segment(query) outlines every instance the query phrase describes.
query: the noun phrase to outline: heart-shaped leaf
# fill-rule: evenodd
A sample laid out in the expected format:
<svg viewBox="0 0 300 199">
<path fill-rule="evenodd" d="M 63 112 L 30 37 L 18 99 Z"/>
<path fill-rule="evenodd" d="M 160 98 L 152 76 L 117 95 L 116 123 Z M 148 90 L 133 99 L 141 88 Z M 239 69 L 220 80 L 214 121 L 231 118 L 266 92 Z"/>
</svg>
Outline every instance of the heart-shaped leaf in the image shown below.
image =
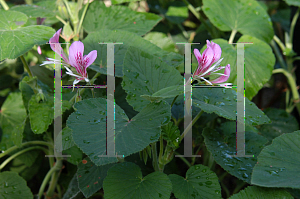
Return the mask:
<svg viewBox="0 0 300 199">
<path fill-rule="evenodd" d="M 150 103 L 134 117 L 130 121 L 122 109 L 117 105 L 115 105 L 115 148 L 116 154 L 126 157 L 133 153 L 140 151 L 153 142 L 157 141 L 159 137 L 161 129 L 160 127 L 170 121 L 170 106 L 165 102 L 162 101 L 158 103 Z M 106 155 L 106 114 L 108 109 L 114 109 L 114 106 L 110 107 L 106 100 L 101 98 L 96 98 L 94 99 L 89 99 L 78 102 L 74 105 L 77 111 L 71 114 L 67 121 L 68 127 L 72 129 L 72 133 L 74 141 L 79 148 L 90 157 L 91 160 L 98 166 L 118 161 L 116 157 L 103 157 L 99 158 L 98 155 Z M 107 143 L 109 147 L 113 143 Z"/>
<path fill-rule="evenodd" d="M 221 198 L 221 188 L 218 179 L 217 175 L 213 172 L 207 167 L 203 165 L 195 165 L 190 167 L 186 173 L 186 179 L 181 176 L 174 174 L 168 175 L 172 183 L 173 188 L 173 192 L 176 198 L 181 199 L 193 199 L 198 198 L 200 199 Z"/>
<path fill-rule="evenodd" d="M 78 183 L 80 190 L 84 195 L 87 199 L 103 187 L 103 181 L 105 178 L 107 174 L 108 169 L 114 165 L 115 164 L 111 164 L 100 166 L 96 166 L 89 158 L 85 158 L 83 161 L 78 164 L 78 169 L 77 173 Z"/>
<path fill-rule="evenodd" d="M 264 9 L 257 1 L 253 0 L 234 0 L 230 1 L 214 0 L 203 0 L 203 11 L 208 17 L 213 24 L 218 28 L 223 31 L 230 31 L 234 30 L 238 32 L 256 37 L 268 43 L 273 39 L 274 33 L 269 15 Z"/>
<path fill-rule="evenodd" d="M 227 88 L 221 88 L 215 87 L 217 88 L 194 88 L 192 94 L 192 101 L 194 106 L 201 108 L 205 112 L 210 113 L 214 113 L 222 117 L 232 120 L 236 120 L 237 94 L 233 89 Z M 268 123 L 271 121 L 260 109 L 258 109 L 254 103 L 245 98 L 245 120 L 239 122 L 244 122 L 249 125 L 256 125 Z"/>
<path fill-rule="evenodd" d="M 27 116 L 25 108 L 23 104 L 21 93 L 17 93 L 10 93 L 3 104 L 0 111 L 0 122 L 3 133 L 2 134 L 2 138 L 0 143 L 0 147 L 3 151 L 10 147 L 14 145 L 20 146 L 22 142 L 23 137 L 23 133 Z"/>
<path fill-rule="evenodd" d="M 232 136 L 228 138 L 224 139 L 222 134 L 213 129 L 205 128 L 203 131 L 204 141 L 207 148 L 211 153 L 217 163 L 224 169 L 231 174 L 244 181 L 250 184 L 252 170 L 257 161 L 256 157 L 260 152 L 263 147 L 267 142 L 267 139 L 261 136 L 256 133 L 246 131 L 245 136 L 245 143 L 246 155 L 250 154 L 255 156 L 253 157 L 230 157 L 236 154 L 236 132 L 235 128 L 233 129 L 222 129 L 223 132 L 232 131 Z"/>
<path fill-rule="evenodd" d="M 249 186 L 245 189 L 240 191 L 239 193 L 235 194 L 228 199 L 251 199 L 255 198 L 272 199 L 283 199 L 281 198 L 288 199 L 293 199 L 293 198 L 286 190 L 280 189 L 273 189 L 261 187 L 253 186 Z"/>
<path fill-rule="evenodd" d="M 32 48 L 34 45 L 38 45 L 45 44 L 52 37 L 55 32 L 51 27 L 37 25 L 24 27 L 20 27 L 27 22 L 28 17 L 24 14 L 20 12 L 14 11 L 8 11 L 0 10 L 0 18 L 2 19 L 0 22 L 0 60 L 7 58 L 12 59 L 16 58 L 22 55 Z"/>
<path fill-rule="evenodd" d="M 174 68 L 166 64 L 157 58 L 136 48 L 130 47 L 127 52 L 125 57 L 124 64 L 123 72 L 124 76 L 123 80 L 122 85 L 124 89 L 128 94 L 126 98 L 128 102 L 134 109 L 138 111 L 142 109 L 149 101 L 144 100 L 140 95 L 150 95 L 150 96 L 160 90 L 170 86 L 183 85 L 183 79 L 179 72 Z M 171 94 L 171 97 L 176 96 L 178 92 L 176 92 L 175 95 Z M 178 91 L 180 91 L 180 87 L 177 87 Z M 159 92 L 158 96 L 162 94 Z"/>
<path fill-rule="evenodd" d="M 100 44 L 103 42 L 105 43 L 110 42 L 123 42 L 123 44 L 116 44 L 114 49 L 115 71 L 115 76 L 122 77 L 123 75 L 123 63 L 124 59 L 127 49 L 131 46 L 137 47 L 141 50 L 157 57 L 161 60 L 166 63 L 170 66 L 175 67 L 183 63 L 183 56 L 176 53 L 170 52 L 165 51 L 150 42 L 135 34 L 130 32 L 119 30 L 111 31 L 113 30 L 100 30 L 94 33 L 90 33 L 83 41 L 87 53 L 93 50 L 97 50 L 98 55 L 93 65 L 92 64 L 89 68 L 94 70 L 103 74 L 107 74 L 107 45 Z"/>
<path fill-rule="evenodd" d="M 116 6 L 106 7 L 104 3 L 97 1 L 93 1 L 95 2 L 91 3 L 84 19 L 83 26 L 88 33 L 95 32 L 99 31 L 103 29 L 118 30 L 125 30 L 134 33 L 138 35 L 143 35 L 150 31 L 162 18 L 160 16 L 150 13 L 145 13 L 137 12 L 133 11 L 127 7 L 123 6 Z M 119 40 L 119 42 L 124 42 L 122 41 Z"/>
<path fill-rule="evenodd" d="M 150 101 L 158 101 L 167 98 L 172 98 L 178 95 L 180 95 L 184 93 L 184 86 L 182 85 L 174 85 L 176 86 L 172 86 L 164 88 L 154 93 L 152 96 L 148 95 L 142 95 L 140 96 Z"/>
<path fill-rule="evenodd" d="M 281 135 L 273 140 L 272 144 L 264 148 L 261 152 L 258 157 L 258 164 L 256 164 L 253 170 L 251 183 L 256 185 L 268 187 L 279 187 L 300 188 L 299 180 L 300 164 L 300 145 L 299 147 L 300 139 L 300 131 L 294 131 L 296 132 Z"/>
<path fill-rule="evenodd" d="M 0 194 L 1 198 L 10 199 L 26 199 L 33 198 L 33 194 L 31 193 L 30 189 L 27 185 L 26 181 L 16 173 L 14 172 L 6 172 L 8 171 L 0 173 Z"/>
<path fill-rule="evenodd" d="M 44 8 L 39 6 L 33 5 L 17 5 L 19 6 L 14 6 L 9 9 L 11 10 L 21 12 L 25 14 L 30 18 L 34 18 L 38 17 L 45 18 L 55 17 L 55 13 L 50 10 Z"/>
<path fill-rule="evenodd" d="M 141 170 L 136 164 L 129 162 L 123 162 L 115 165 L 108 170 L 107 176 L 103 182 L 104 196 L 107 199 L 123 198 L 124 199 L 141 199 L 139 198 L 148 199 L 158 198 L 165 199 L 169 199 L 172 189 L 172 185 L 167 175 L 163 173 L 159 172 L 155 172 L 143 177 Z"/>
</svg>

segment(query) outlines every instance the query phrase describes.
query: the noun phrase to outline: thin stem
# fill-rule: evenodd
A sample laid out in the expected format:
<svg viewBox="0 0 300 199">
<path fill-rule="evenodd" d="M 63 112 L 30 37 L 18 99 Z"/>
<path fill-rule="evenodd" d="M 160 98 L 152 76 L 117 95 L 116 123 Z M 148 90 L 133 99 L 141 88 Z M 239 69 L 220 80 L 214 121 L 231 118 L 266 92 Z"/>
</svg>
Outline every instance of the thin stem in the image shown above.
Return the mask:
<svg viewBox="0 0 300 199">
<path fill-rule="evenodd" d="M 21 144 L 21 148 L 22 147 L 29 145 L 42 145 L 50 147 L 53 147 L 53 144 L 47 142 L 41 141 L 28 141 L 30 142 L 25 142 Z M 4 156 L 9 154 L 20 147 L 17 146 L 14 146 L 8 149 L 4 152 L 0 154 L 0 158 L 4 157 Z"/>
<path fill-rule="evenodd" d="M 159 162 L 159 169 L 162 173 L 163 172 L 164 166 L 163 162 L 162 164 L 162 159 L 164 150 L 162 149 L 164 149 L 163 142 L 163 138 L 161 134 L 160 139 L 160 146 L 159 159 L 158 164 Z"/>
<path fill-rule="evenodd" d="M 190 168 L 192 165 L 191 164 L 186 158 L 182 157 L 180 153 L 176 152 L 175 153 L 176 155 L 180 155 L 181 156 L 177 156 Z"/>
<path fill-rule="evenodd" d="M 296 57 L 292 59 L 293 62 L 297 60 L 300 60 L 300 56 Z"/>
<path fill-rule="evenodd" d="M 79 31 L 81 28 L 85 15 L 90 2 L 89 0 L 88 0 L 87 4 L 86 4 L 83 12 L 80 20 L 79 25 L 77 30 L 74 31 L 76 31 L 75 34 L 76 36 L 79 32 Z"/>
<path fill-rule="evenodd" d="M 274 42 L 275 40 L 277 44 L 278 44 L 282 51 L 282 53 L 285 49 L 286 48 L 279 38 L 275 35 L 274 34 L 273 40 L 274 38 Z"/>
<path fill-rule="evenodd" d="M 67 0 L 63 0 L 63 1 L 66 6 L 68 12 L 71 19 L 73 18 L 73 15 L 70 8 L 68 3 Z"/>
<path fill-rule="evenodd" d="M 189 39 L 188 33 L 186 31 L 181 24 L 177 24 L 180 29 L 182 32 L 183 36 L 187 39 Z"/>
<path fill-rule="evenodd" d="M 6 0 L 0 0 L 0 2 L 1 6 L 5 9 L 3 10 L 9 10 L 9 8 L 5 1 Z"/>
<path fill-rule="evenodd" d="M 58 178 L 59 180 L 60 172 L 61 170 L 63 165 L 62 160 L 63 159 L 58 159 L 53 168 L 55 168 L 55 170 L 52 174 L 52 176 L 49 187 L 48 188 L 46 196 L 48 197 L 52 197 L 55 190 L 55 188 L 57 184 Z"/>
<path fill-rule="evenodd" d="M 60 168 L 57 168 L 61 165 L 55 164 L 55 166 L 50 169 L 43 180 L 42 184 L 39 190 L 38 197 L 40 199 L 41 199 L 42 196 L 44 192 L 44 190 L 53 173 L 59 169 L 60 171 Z"/>
<path fill-rule="evenodd" d="M 40 149 L 44 151 L 47 155 L 48 154 L 48 150 L 43 147 L 37 146 L 33 147 L 30 147 L 20 151 L 11 156 L 4 161 L 0 166 L 0 170 L 1 170 L 12 160 L 18 156 L 28 151 L 36 149 Z"/>
<path fill-rule="evenodd" d="M 96 73 L 92 79 L 90 81 L 91 86 L 92 85 L 96 79 L 97 77 L 101 75 L 101 73 Z M 70 103 L 74 103 L 75 99 L 76 99 L 76 95 L 78 94 L 75 94 L 69 101 Z M 85 88 L 81 88 L 79 91 L 79 94 L 82 95 L 82 94 L 85 90 Z"/>
<path fill-rule="evenodd" d="M 155 171 L 159 171 L 158 163 L 157 156 L 156 142 L 151 144 L 152 149 L 153 161 L 153 167 Z"/>
<path fill-rule="evenodd" d="M 28 73 L 30 77 L 34 77 L 33 76 L 26 61 L 23 55 L 21 55 L 20 58 L 23 64 L 24 68 Z"/>
<path fill-rule="evenodd" d="M 234 40 L 235 34 L 236 36 L 237 31 L 235 29 L 233 30 L 232 30 L 229 40 L 229 44 L 232 44 Z"/>
<path fill-rule="evenodd" d="M 240 191 L 247 183 L 245 182 L 241 182 L 243 183 L 238 183 L 235 189 L 234 188 L 233 194 L 234 194 Z"/>
<path fill-rule="evenodd" d="M 181 141 L 187 133 L 192 127 L 194 124 L 200 117 L 204 112 L 205 111 L 201 110 L 192 121 L 187 127 L 181 135 L 180 140 Z"/>
<path fill-rule="evenodd" d="M 171 108 L 172 108 L 175 102 L 179 95 L 177 95 L 173 100 L 171 104 Z"/>
<path fill-rule="evenodd" d="M 67 22 L 63 19 L 57 15 L 56 14 L 56 18 L 60 21 L 65 25 L 67 25 Z"/>
<path fill-rule="evenodd" d="M 294 29 L 300 12 L 300 7 L 299 7 L 293 18 L 292 23 L 291 21 L 290 32 L 290 42 L 292 48 L 293 39 Z"/>
<path fill-rule="evenodd" d="M 270 43 L 271 47 L 272 46 L 276 56 L 278 60 L 280 65 L 281 65 L 282 68 L 287 68 L 286 64 L 276 44 L 274 40 L 273 39 Z"/>
</svg>

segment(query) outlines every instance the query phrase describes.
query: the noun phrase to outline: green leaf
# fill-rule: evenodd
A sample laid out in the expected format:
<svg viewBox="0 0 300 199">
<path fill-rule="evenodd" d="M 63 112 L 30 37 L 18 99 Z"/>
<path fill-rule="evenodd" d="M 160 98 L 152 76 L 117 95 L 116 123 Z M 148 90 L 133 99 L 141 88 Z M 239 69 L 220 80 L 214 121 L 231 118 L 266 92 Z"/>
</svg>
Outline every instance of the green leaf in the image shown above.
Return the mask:
<svg viewBox="0 0 300 199">
<path fill-rule="evenodd" d="M 159 32 L 150 32 L 143 37 L 143 38 L 147 40 L 156 45 L 162 49 L 166 51 L 173 52 L 178 52 L 178 48 L 177 50 L 175 43 L 172 40 L 172 39 L 168 37 L 165 33 Z"/>
<path fill-rule="evenodd" d="M 110 164 L 102 166 L 96 166 L 89 158 L 85 158 L 82 162 L 78 164 L 78 169 L 77 173 L 78 183 L 79 188 L 86 198 L 88 198 L 101 189 L 103 185 L 103 181 L 105 178 L 107 174 L 108 169 L 114 165 L 115 164 Z"/>
<path fill-rule="evenodd" d="M 163 50 L 157 46 L 133 33 L 127 32 L 128 31 L 117 30 L 113 31 L 109 30 L 100 30 L 94 33 L 90 33 L 83 41 L 87 53 L 93 50 L 97 50 L 98 55 L 93 65 L 92 64 L 89 68 L 101 73 L 102 74 L 107 74 L 107 45 L 98 44 L 104 42 L 104 43 L 111 42 L 123 42 L 123 44 L 119 44 L 115 45 L 114 55 L 115 65 L 115 76 L 119 77 L 123 77 L 123 63 L 126 51 L 131 46 L 137 47 L 141 50 L 153 55 L 157 57 L 170 66 L 175 67 L 183 63 L 183 56 L 172 52 L 168 52 Z"/>
<path fill-rule="evenodd" d="M 245 94 L 247 98 L 251 100 L 269 79 L 270 79 L 275 62 L 275 57 L 270 46 L 260 40 L 250 36 L 244 35 L 237 42 L 253 42 L 253 44 L 245 44 L 244 59 L 245 57 L 245 68 L 244 66 L 245 74 Z M 230 44 L 229 45 L 227 40 L 221 39 L 216 39 L 212 42 L 219 44 L 222 50 L 222 54 L 221 57 L 224 58 L 220 65 L 225 65 L 230 64 L 231 70 L 230 76 L 227 82 L 231 82 L 235 86 L 237 83 L 237 67 L 236 63 L 237 57 L 237 49 Z M 202 53 L 206 47 L 203 47 L 201 51 Z"/>
<path fill-rule="evenodd" d="M 210 113 L 214 113 L 222 117 L 226 118 L 230 120 L 236 120 L 236 108 L 237 104 L 236 103 L 237 93 L 233 89 L 227 88 L 220 88 L 199 88 L 193 89 L 193 94 L 192 99 L 193 105 L 200 108 L 205 112 Z M 271 121 L 260 109 L 258 109 L 254 103 L 245 98 L 245 120 L 240 122 L 245 122 L 245 124 L 252 125 L 256 125 L 268 123 Z"/>
<path fill-rule="evenodd" d="M 257 1 L 253 0 L 234 0 L 230 1 L 214 0 L 203 0 L 203 11 L 213 24 L 219 29 L 223 31 L 230 31 L 235 30 L 245 35 L 250 35 L 262 40 L 268 43 L 273 39 L 274 33 L 271 21 L 267 12 L 260 5 Z"/>
<path fill-rule="evenodd" d="M 260 152 L 263 147 L 267 142 L 267 139 L 261 136 L 256 133 L 246 131 L 245 136 L 245 145 L 246 155 L 250 154 L 255 156 L 253 157 L 231 157 L 231 155 L 236 155 L 236 138 L 235 129 L 230 129 L 233 133 L 231 137 L 225 140 L 223 137 L 224 133 L 221 134 L 217 131 L 206 127 L 203 131 L 204 141 L 207 148 L 211 153 L 214 159 L 221 167 L 232 175 L 250 184 L 252 170 L 257 161 L 256 157 Z M 227 129 L 222 129 L 223 133 L 229 130 Z"/>
<path fill-rule="evenodd" d="M 58 134 L 60 135 L 56 137 L 56 142 L 61 142 L 62 144 L 62 149 L 59 149 L 59 148 L 58 144 L 56 150 L 59 151 L 66 150 L 74 146 L 75 145 L 72 135 L 72 129 L 71 129 L 66 126 L 66 127 L 62 129 L 61 134 Z M 60 139 L 62 140 L 57 140 Z"/>
<path fill-rule="evenodd" d="M 141 170 L 138 166 L 133 163 L 129 162 L 123 162 L 115 165 L 108 170 L 107 176 L 104 181 L 103 185 L 104 193 L 104 197 L 107 199 L 123 198 L 124 199 L 141 199 L 139 198 L 147 199 L 158 198 L 165 199 L 169 199 L 172 189 L 172 185 L 167 175 L 163 173 L 159 172 L 155 172 L 148 175 L 143 178 Z"/>
<path fill-rule="evenodd" d="M 30 189 L 27 185 L 25 180 L 16 173 L 14 172 L 4 172 L 0 173 L 0 194 L 1 198 L 10 199 L 31 199 L 33 198 L 33 194 L 31 193 Z"/>
<path fill-rule="evenodd" d="M 144 95 L 151 95 L 164 88 L 168 86 L 183 85 L 183 79 L 179 72 L 174 68 L 166 64 L 157 58 L 147 53 L 132 47 L 130 47 L 127 52 L 124 61 L 124 65 L 123 72 L 124 76 L 123 80 L 122 85 L 124 89 L 128 94 L 126 98 L 128 102 L 135 110 L 140 111 L 150 101 L 143 100 L 145 99 L 139 96 Z M 159 92 L 158 96 L 162 94 Z M 175 96 L 170 94 L 171 97 Z M 177 95 L 178 91 L 175 94 Z M 167 95 L 164 97 L 168 97 Z"/>
<path fill-rule="evenodd" d="M 162 126 L 162 132 L 163 140 L 164 138 L 167 142 L 167 146 L 169 146 L 173 148 L 174 149 L 178 148 L 180 143 L 179 138 L 180 140 L 180 131 L 176 125 L 175 126 L 173 122 L 170 122 L 166 125 Z"/>
<path fill-rule="evenodd" d="M 54 17 L 55 15 L 55 13 L 50 10 L 44 8 L 39 6 L 33 5 L 17 5 L 19 6 L 14 6 L 10 8 L 10 10 L 15 11 L 21 12 L 25 14 L 30 18 L 37 18 L 35 17 L 45 18 Z"/>
<path fill-rule="evenodd" d="M 160 102 L 158 103 L 149 103 L 143 110 L 130 120 L 128 118 L 122 109 L 117 105 L 115 105 L 115 149 L 116 153 L 124 157 L 142 150 L 151 143 L 158 140 L 160 133 L 160 127 L 170 121 L 170 106 L 165 102 Z M 106 155 L 106 115 L 107 109 L 114 108 L 114 107 L 107 107 L 107 99 L 97 98 L 80 101 L 74 105 L 77 111 L 71 114 L 68 119 L 67 122 L 68 127 L 72 129 L 72 133 L 74 141 L 79 148 L 86 154 L 87 154 L 94 163 L 98 166 L 118 161 L 116 157 L 105 157 L 99 158 L 98 155 Z"/>
<path fill-rule="evenodd" d="M 75 174 L 71 180 L 69 184 L 68 188 L 65 193 L 63 197 L 63 199 L 72 199 L 76 197 L 80 192 L 79 186 L 78 185 L 77 174 Z"/>
<path fill-rule="evenodd" d="M 189 14 L 188 13 L 188 8 L 184 2 L 178 1 L 173 1 L 175 2 L 171 2 L 165 15 L 166 15 L 166 18 L 173 23 L 177 24 L 181 24 L 182 23 L 187 19 Z"/>
<path fill-rule="evenodd" d="M 288 114 L 285 110 L 272 108 L 269 108 L 264 111 L 267 116 L 271 119 L 272 123 L 270 124 L 265 124 L 260 127 L 259 130 L 261 134 L 262 135 L 267 138 L 271 141 L 282 134 L 286 133 L 290 133 L 295 131 L 299 129 L 299 125 L 297 121 L 292 115 Z"/>
<path fill-rule="evenodd" d="M 0 18 L 5 20 L 1 20 L 0 25 L 0 60 L 7 58 L 12 59 L 16 58 L 22 55 L 31 49 L 35 45 L 39 45 L 47 43 L 54 33 L 55 33 L 53 29 L 49 27 L 38 25 L 24 27 L 20 27 L 27 22 L 27 16 L 21 12 L 13 11 L 8 11 L 0 10 Z"/>
<path fill-rule="evenodd" d="M 68 156 L 67 161 L 71 163 L 71 164 L 78 165 L 79 161 L 80 163 L 83 157 L 83 154 L 81 150 L 76 146 L 72 146 L 72 147 L 68 149 L 63 151 L 63 154 L 70 155 L 72 156 L 70 157 L 69 158 Z"/>
<path fill-rule="evenodd" d="M 173 192 L 176 198 L 181 199 L 200 199 L 221 198 L 221 188 L 218 179 L 217 175 L 206 166 L 200 164 L 190 167 L 186 173 L 186 179 L 181 176 L 174 174 L 168 175 L 172 183 L 173 188 Z"/>
<path fill-rule="evenodd" d="M 296 132 L 281 135 L 273 140 L 272 144 L 264 148 L 261 152 L 258 157 L 258 164 L 256 164 L 253 170 L 251 183 L 257 185 L 267 187 L 277 187 L 300 188 L 299 180 L 300 164 L 300 149 L 299 145 L 300 141 L 300 131 L 294 131 Z"/>
<path fill-rule="evenodd" d="M 268 199 L 293 199 L 293 197 L 286 191 L 282 189 L 273 189 L 261 187 L 253 186 L 249 186 L 245 189 L 240 191 L 239 193 L 235 194 L 228 199 L 251 199 L 255 198 Z"/>
<path fill-rule="evenodd" d="M 22 142 L 23 136 L 24 126 L 25 128 L 26 117 L 27 117 L 25 108 L 23 104 L 22 97 L 20 92 L 16 93 L 10 93 L 3 104 L 0 111 L 0 121 L 1 127 L 3 132 L 1 141 L 0 146 L 1 149 L 4 150 L 14 145 L 20 146 Z"/>
<path fill-rule="evenodd" d="M 298 0 L 284 0 L 288 5 L 293 6 L 299 7 L 300 5 L 300 1 Z"/>
<path fill-rule="evenodd" d="M 50 95 L 45 95 L 46 100 L 43 102 L 37 101 L 36 98 L 38 95 L 37 93 L 30 98 L 28 109 L 29 109 L 29 115 L 31 126 L 32 131 L 36 134 L 41 134 L 47 130 L 49 126 L 52 122 L 54 118 L 54 98 L 49 96 Z M 62 100 L 62 113 L 71 107 L 71 105 L 68 101 Z"/>
<path fill-rule="evenodd" d="M 172 86 L 164 88 L 154 93 L 152 96 L 148 95 L 142 95 L 140 96 L 150 101 L 159 101 L 166 98 L 173 98 L 184 93 L 184 85 L 175 85 L 177 86 Z"/>
<path fill-rule="evenodd" d="M 133 11 L 128 8 L 124 6 L 116 6 L 106 7 L 104 3 L 97 1 L 93 1 L 95 2 L 91 3 L 84 19 L 83 26 L 85 30 L 89 33 L 93 32 L 97 32 L 103 29 L 116 30 L 125 30 L 134 33 L 138 35 L 143 35 L 150 31 L 162 18 L 160 16 L 150 13 L 142 13 Z M 121 39 L 119 42 L 123 42 Z"/>
</svg>

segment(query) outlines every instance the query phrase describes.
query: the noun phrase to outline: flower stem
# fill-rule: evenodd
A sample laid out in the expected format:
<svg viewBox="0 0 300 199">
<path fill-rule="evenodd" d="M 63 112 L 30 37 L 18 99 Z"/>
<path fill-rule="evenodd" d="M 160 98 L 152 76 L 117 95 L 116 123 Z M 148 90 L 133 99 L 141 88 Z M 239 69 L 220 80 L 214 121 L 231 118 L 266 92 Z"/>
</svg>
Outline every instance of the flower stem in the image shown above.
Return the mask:
<svg viewBox="0 0 300 199">
<path fill-rule="evenodd" d="M 181 135 L 180 140 L 181 141 L 187 133 L 192 127 L 194 124 L 200 117 L 204 112 L 205 111 L 201 110 L 192 121 L 187 127 Z"/>
<path fill-rule="evenodd" d="M 42 196 L 44 192 L 44 190 L 52 174 L 58 170 L 58 172 L 61 168 L 62 166 L 62 162 L 61 160 L 57 162 L 54 167 L 51 168 L 48 172 L 43 180 L 42 184 L 39 190 L 38 197 L 40 199 L 41 199 Z"/>
<path fill-rule="evenodd" d="M 286 63 L 284 61 L 279 49 L 276 44 L 274 40 L 272 40 L 270 44 L 272 46 L 276 56 L 282 68 L 287 68 Z"/>
<path fill-rule="evenodd" d="M 67 25 L 67 22 L 57 15 L 56 14 L 56 18 L 65 25 Z"/>
<path fill-rule="evenodd" d="M 0 166 L 0 170 L 1 170 L 12 160 L 18 156 L 28 151 L 36 149 L 40 149 L 44 151 L 47 155 L 48 154 L 48 150 L 43 147 L 37 146 L 33 147 L 30 147 L 20 151 L 11 156 L 4 161 Z"/>
<path fill-rule="evenodd" d="M 9 8 L 5 1 L 6 0 L 0 0 L 0 2 L 1 6 L 5 9 L 3 10 L 9 10 Z"/>
<path fill-rule="evenodd" d="M 55 188 L 57 184 L 58 178 L 59 180 L 60 172 L 61 170 L 63 165 L 62 160 L 63 159 L 57 159 L 57 162 L 56 162 L 54 167 L 51 168 L 55 168 L 54 173 L 53 171 L 49 187 L 48 188 L 46 196 L 48 197 L 52 197 L 55 190 Z"/>
<path fill-rule="evenodd" d="M 189 161 L 185 158 L 181 156 L 178 157 L 190 168 L 192 166 Z M 182 155 L 180 153 L 176 152 L 174 153 L 177 155 Z"/>
<path fill-rule="evenodd" d="M 79 32 L 81 28 L 83 21 L 84 18 L 88 7 L 90 2 L 89 0 L 88 0 L 87 4 L 86 4 L 83 12 L 79 23 L 78 28 L 79 29 L 75 30 L 75 32 L 76 30 L 75 35 L 79 34 Z"/>
<path fill-rule="evenodd" d="M 158 163 L 157 154 L 156 142 L 151 144 L 152 149 L 153 163 L 153 167 L 155 171 L 159 171 Z"/>
<path fill-rule="evenodd" d="M 22 147 L 29 145 L 44 145 L 49 147 L 53 147 L 54 146 L 50 143 L 42 141 L 28 141 L 30 142 L 25 142 L 21 144 L 21 148 Z M 17 146 L 14 146 L 8 149 L 3 153 L 0 154 L 0 158 L 5 157 L 3 156 L 7 155 L 20 147 Z"/>
<path fill-rule="evenodd" d="M 20 58 L 23 64 L 24 68 L 28 73 L 30 77 L 34 77 L 33 76 L 26 61 L 23 55 L 21 55 Z"/>
<path fill-rule="evenodd" d="M 164 148 L 163 143 L 163 138 L 161 134 L 160 139 L 160 146 L 159 159 L 158 163 L 159 165 L 159 169 L 162 173 L 164 169 L 164 164 L 161 164 L 163 155 L 163 146 Z"/>
<path fill-rule="evenodd" d="M 232 44 L 234 40 L 235 34 L 236 36 L 237 31 L 235 29 L 233 30 L 232 30 L 229 40 L 229 44 Z"/>
<path fill-rule="evenodd" d="M 300 6 L 297 10 L 297 11 L 294 16 L 291 23 L 290 30 L 290 42 L 292 48 L 293 39 L 294 29 L 300 12 Z"/>
<path fill-rule="evenodd" d="M 277 44 L 278 44 L 282 51 L 283 51 L 285 50 L 285 46 L 284 45 L 279 38 L 275 35 L 274 34 L 273 40 L 274 38 L 274 42 L 275 40 Z"/>
<path fill-rule="evenodd" d="M 171 104 L 171 108 L 172 108 L 175 102 L 179 95 L 177 95 L 173 100 Z"/>
<path fill-rule="evenodd" d="M 291 73 L 290 74 L 287 70 L 280 68 L 278 69 L 276 69 L 271 72 L 274 74 L 279 73 L 283 73 L 287 78 L 289 84 L 291 88 L 293 98 L 294 104 L 295 102 L 299 115 L 300 113 L 300 102 L 299 104 L 300 99 L 297 87 L 296 82 L 293 77 Z"/>
</svg>

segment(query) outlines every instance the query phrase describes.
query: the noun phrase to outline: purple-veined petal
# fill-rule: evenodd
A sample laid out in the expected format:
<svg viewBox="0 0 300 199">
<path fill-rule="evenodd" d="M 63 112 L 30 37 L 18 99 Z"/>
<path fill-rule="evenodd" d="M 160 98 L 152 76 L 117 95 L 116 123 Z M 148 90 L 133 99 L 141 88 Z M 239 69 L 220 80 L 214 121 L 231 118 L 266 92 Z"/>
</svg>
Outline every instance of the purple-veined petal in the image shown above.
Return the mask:
<svg viewBox="0 0 300 199">
<path fill-rule="evenodd" d="M 209 47 L 206 48 L 208 49 L 205 49 L 202 55 L 202 59 L 201 64 L 202 65 L 200 73 L 204 73 L 206 71 L 211 67 L 213 58 L 214 57 L 214 53 L 212 49 Z"/>
<path fill-rule="evenodd" d="M 83 59 L 84 45 L 83 43 L 79 41 L 74 41 L 76 42 L 73 42 L 69 49 L 69 62 L 71 66 L 75 67 L 78 73 L 83 74 L 84 74 Z"/>
<path fill-rule="evenodd" d="M 222 51 L 219 45 L 213 42 L 210 43 L 209 40 L 206 40 L 207 44 L 207 46 L 211 48 L 213 50 L 214 54 L 214 56 L 212 62 L 213 63 L 219 60 L 221 56 Z"/>
<path fill-rule="evenodd" d="M 67 64 L 68 63 L 69 63 L 68 59 L 63 50 L 64 49 L 62 49 L 60 44 L 58 45 L 58 49 L 56 49 L 56 43 L 59 43 L 59 38 L 62 28 L 58 30 L 49 41 L 51 49 L 55 52 L 61 55 L 61 56 Z"/>
<path fill-rule="evenodd" d="M 228 79 L 230 75 L 230 64 L 228 64 L 225 68 L 224 75 L 223 75 L 212 81 L 211 82 L 215 84 L 218 83 L 222 83 L 228 80 Z"/>
<path fill-rule="evenodd" d="M 88 67 L 96 60 L 97 56 L 97 50 L 94 50 L 92 51 L 87 55 L 86 54 L 83 58 L 85 65 L 84 65 L 86 69 Z"/>
</svg>

